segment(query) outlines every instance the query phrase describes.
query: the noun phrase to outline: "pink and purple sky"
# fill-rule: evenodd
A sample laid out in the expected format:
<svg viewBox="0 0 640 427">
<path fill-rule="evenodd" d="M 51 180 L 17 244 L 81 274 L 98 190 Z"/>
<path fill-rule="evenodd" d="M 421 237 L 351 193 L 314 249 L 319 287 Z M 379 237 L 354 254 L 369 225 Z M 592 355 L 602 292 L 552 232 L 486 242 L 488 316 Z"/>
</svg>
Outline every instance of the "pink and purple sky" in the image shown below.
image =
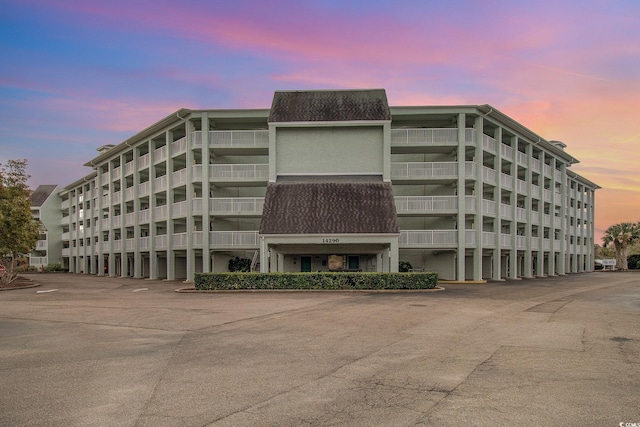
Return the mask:
<svg viewBox="0 0 640 427">
<path fill-rule="evenodd" d="M 610 224 L 640 220 L 640 177 L 638 163 L 640 139 L 640 3 L 636 0 L 443 1 L 323 0 L 219 1 L 195 0 L 169 1 L 159 0 L 0 0 L 0 163 L 19 158 L 29 159 L 30 186 L 53 183 L 63 187 L 92 171 L 81 165 L 96 156 L 97 146 L 118 143 L 178 109 L 269 108 L 275 89 L 385 88 L 391 105 L 490 104 L 545 138 L 566 142 L 568 151 L 582 162 L 571 168 L 602 187 L 596 198 L 596 239 Z"/>
</svg>

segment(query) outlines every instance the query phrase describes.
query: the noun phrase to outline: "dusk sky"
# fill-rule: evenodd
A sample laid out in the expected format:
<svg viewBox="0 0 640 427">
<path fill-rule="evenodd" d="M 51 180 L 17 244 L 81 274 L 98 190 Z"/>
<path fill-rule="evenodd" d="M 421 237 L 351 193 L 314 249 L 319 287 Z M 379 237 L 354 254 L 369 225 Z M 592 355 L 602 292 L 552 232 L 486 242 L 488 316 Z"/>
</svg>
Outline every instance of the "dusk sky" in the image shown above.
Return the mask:
<svg viewBox="0 0 640 427">
<path fill-rule="evenodd" d="M 391 105 L 435 105 L 490 104 L 546 139 L 566 142 L 566 150 L 581 162 L 571 168 L 603 188 L 596 193 L 596 238 L 612 223 L 640 220 L 640 179 L 638 163 L 640 138 L 640 0 L 465 1 L 299 0 L 243 1 L 185 0 L 179 1 L 139 0 L 0 0 L 0 164 L 10 159 L 28 158 L 31 187 L 46 183 L 64 187 L 92 171 L 82 165 L 97 155 L 96 148 L 105 144 L 117 144 L 182 107 L 198 109 L 269 108 L 275 89 L 385 88 Z"/>
</svg>

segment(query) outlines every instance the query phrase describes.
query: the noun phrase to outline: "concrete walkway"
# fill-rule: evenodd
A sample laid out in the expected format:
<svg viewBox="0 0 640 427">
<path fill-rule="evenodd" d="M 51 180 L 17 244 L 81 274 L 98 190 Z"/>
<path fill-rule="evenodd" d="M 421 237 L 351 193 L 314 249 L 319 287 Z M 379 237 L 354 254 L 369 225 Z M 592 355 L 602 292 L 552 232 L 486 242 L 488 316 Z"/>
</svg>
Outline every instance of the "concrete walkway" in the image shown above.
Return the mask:
<svg viewBox="0 0 640 427">
<path fill-rule="evenodd" d="M 590 273 L 551 278 L 472 285 L 447 285 L 445 292 L 368 293 L 330 292 L 183 294 L 173 292 L 183 283 L 59 274 L 32 276 L 42 287 L 0 293 L 0 426 L 259 426 L 340 425 L 359 426 L 540 426 L 617 426 L 621 423 L 640 423 L 640 273 Z"/>
</svg>

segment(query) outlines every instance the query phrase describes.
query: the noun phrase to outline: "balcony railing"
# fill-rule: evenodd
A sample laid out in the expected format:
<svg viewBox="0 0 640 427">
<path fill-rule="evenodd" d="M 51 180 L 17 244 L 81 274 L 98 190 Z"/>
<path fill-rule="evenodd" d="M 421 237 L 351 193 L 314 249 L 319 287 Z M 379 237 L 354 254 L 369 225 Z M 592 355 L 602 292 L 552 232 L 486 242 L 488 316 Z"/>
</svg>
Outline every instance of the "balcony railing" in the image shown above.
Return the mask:
<svg viewBox="0 0 640 427">
<path fill-rule="evenodd" d="M 209 165 L 210 180 L 223 182 L 228 181 L 232 182 L 253 181 L 264 181 L 268 180 L 269 174 L 269 164 L 215 164 L 213 165 Z"/>
<path fill-rule="evenodd" d="M 209 233 L 210 242 L 210 246 L 212 249 L 225 248 L 258 248 L 259 244 L 258 231 L 214 231 Z"/>
<path fill-rule="evenodd" d="M 209 137 L 212 146 L 217 147 L 250 147 L 260 147 L 267 148 L 269 144 L 269 130 L 237 130 L 235 131 L 209 131 Z"/>
<path fill-rule="evenodd" d="M 155 220 L 164 220 L 168 218 L 168 205 L 162 205 L 154 208 L 154 216 Z"/>
<path fill-rule="evenodd" d="M 134 170 L 134 163 L 133 161 L 129 161 L 129 162 L 125 164 L 124 171 L 125 176 L 128 176 L 133 174 Z"/>
<path fill-rule="evenodd" d="M 168 235 L 164 234 L 165 235 L 159 235 L 155 236 L 155 249 L 159 250 L 163 250 L 167 249 L 168 243 Z"/>
<path fill-rule="evenodd" d="M 182 153 L 186 151 L 186 143 L 187 145 L 186 137 L 183 137 L 171 143 L 172 155 L 172 157 Z"/>
<path fill-rule="evenodd" d="M 398 214 L 404 214 L 451 213 L 455 213 L 458 207 L 457 196 L 396 196 L 395 201 L 396 209 Z"/>
<path fill-rule="evenodd" d="M 139 184 L 138 189 L 139 197 L 143 197 L 149 195 L 150 193 L 150 181 L 146 181 Z"/>
<path fill-rule="evenodd" d="M 187 207 L 188 209 L 187 201 L 182 201 L 180 202 L 174 203 L 172 206 L 172 217 L 174 218 L 179 217 L 183 217 L 187 215 Z"/>
<path fill-rule="evenodd" d="M 500 148 L 502 157 L 503 159 L 513 161 L 513 148 L 505 144 L 501 144 Z"/>
<path fill-rule="evenodd" d="M 261 215 L 262 213 L 264 202 L 264 198 L 215 198 L 210 200 L 209 212 L 214 215 L 224 216 L 247 215 Z"/>
<path fill-rule="evenodd" d="M 145 251 L 150 249 L 150 238 L 149 236 L 139 237 L 139 249 Z"/>
<path fill-rule="evenodd" d="M 419 180 L 424 179 L 455 179 L 458 175 L 458 162 L 393 162 L 391 165 L 391 178 L 396 180 L 409 179 L 415 179 Z"/>
<path fill-rule="evenodd" d="M 182 233 L 176 233 L 172 235 L 172 248 L 179 249 L 184 249 L 187 247 L 188 241 L 188 237 L 186 232 Z"/>
<path fill-rule="evenodd" d="M 137 159 L 137 166 L 139 170 L 141 170 L 147 168 L 150 164 L 150 156 L 148 153 L 141 156 Z"/>
<path fill-rule="evenodd" d="M 418 128 L 414 129 L 391 129 L 391 146 L 397 146 L 428 145 L 451 144 L 456 145 L 458 141 L 458 132 L 457 128 Z"/>
<path fill-rule="evenodd" d="M 167 146 L 165 145 L 154 150 L 154 163 L 158 163 L 166 160 L 167 158 Z"/>
<path fill-rule="evenodd" d="M 39 267 L 48 265 L 48 257 L 30 257 L 29 259 L 29 263 L 32 267 L 33 266 Z"/>
<path fill-rule="evenodd" d="M 404 248 L 417 247 L 451 247 L 457 245 L 457 230 L 410 230 L 405 231 L 400 231 L 399 246 Z"/>
<path fill-rule="evenodd" d="M 483 134 L 482 137 L 482 141 L 483 149 L 488 152 L 495 154 L 497 153 L 497 140 L 485 134 Z"/>
<path fill-rule="evenodd" d="M 181 169 L 172 173 L 172 186 L 175 187 L 179 186 L 186 185 L 187 181 L 187 169 L 185 168 L 186 169 Z"/>
<path fill-rule="evenodd" d="M 154 191 L 157 192 L 163 191 L 167 189 L 167 184 L 168 180 L 167 175 L 163 175 L 163 176 L 156 177 L 154 180 Z"/>
</svg>

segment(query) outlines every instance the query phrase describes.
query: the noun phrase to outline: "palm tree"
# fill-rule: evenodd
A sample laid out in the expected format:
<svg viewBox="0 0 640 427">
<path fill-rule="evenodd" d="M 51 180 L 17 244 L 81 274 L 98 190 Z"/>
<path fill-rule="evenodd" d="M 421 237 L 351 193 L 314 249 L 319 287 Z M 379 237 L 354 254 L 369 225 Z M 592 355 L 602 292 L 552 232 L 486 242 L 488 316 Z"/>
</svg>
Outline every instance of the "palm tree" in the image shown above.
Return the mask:
<svg viewBox="0 0 640 427">
<path fill-rule="evenodd" d="M 608 228 L 605 232 L 603 239 L 604 246 L 608 246 L 612 241 L 616 252 L 616 268 L 619 270 L 628 270 L 627 257 L 627 248 L 630 243 L 640 238 L 640 223 L 623 222 L 623 223 L 613 225 Z"/>
</svg>

